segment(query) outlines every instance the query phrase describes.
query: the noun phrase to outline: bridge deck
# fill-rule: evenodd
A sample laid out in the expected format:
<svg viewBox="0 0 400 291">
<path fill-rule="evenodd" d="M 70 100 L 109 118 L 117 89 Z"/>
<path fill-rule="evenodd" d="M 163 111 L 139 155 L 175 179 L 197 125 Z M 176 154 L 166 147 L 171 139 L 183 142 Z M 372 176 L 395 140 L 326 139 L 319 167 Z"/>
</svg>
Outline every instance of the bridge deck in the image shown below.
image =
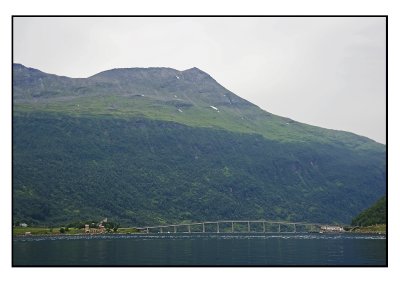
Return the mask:
<svg viewBox="0 0 400 291">
<path fill-rule="evenodd" d="M 167 228 L 173 228 L 173 233 L 214 233 L 227 232 L 225 231 L 220 231 L 220 225 L 225 226 L 226 230 L 226 224 L 231 224 L 229 233 L 234 233 L 235 231 L 234 226 L 240 224 L 247 224 L 247 232 L 259 232 L 263 233 L 270 232 L 272 233 L 281 232 L 281 226 L 292 229 L 292 231 L 285 231 L 288 232 L 297 232 L 297 227 L 308 228 L 312 230 L 319 229 L 324 226 L 344 228 L 338 225 L 332 226 L 327 225 L 319 223 L 299 222 L 279 221 L 259 220 L 221 220 L 219 221 L 209 221 L 189 223 L 174 224 L 164 225 L 148 226 L 140 227 L 134 227 L 137 229 L 149 233 L 150 230 L 159 229 L 161 233 Z M 273 225 L 277 226 L 277 230 L 273 231 L 266 231 L 266 225 Z M 262 224 L 262 231 L 254 231 L 254 224 Z M 216 225 L 216 231 L 206 230 L 206 225 Z M 199 231 L 193 231 L 192 227 L 196 227 L 196 226 L 200 226 L 203 228 Z M 243 225 L 240 230 L 236 229 L 238 233 L 239 232 L 243 232 Z M 187 227 L 187 231 L 181 231 L 183 227 Z M 253 231 L 251 231 L 251 226 L 253 226 Z"/>
</svg>

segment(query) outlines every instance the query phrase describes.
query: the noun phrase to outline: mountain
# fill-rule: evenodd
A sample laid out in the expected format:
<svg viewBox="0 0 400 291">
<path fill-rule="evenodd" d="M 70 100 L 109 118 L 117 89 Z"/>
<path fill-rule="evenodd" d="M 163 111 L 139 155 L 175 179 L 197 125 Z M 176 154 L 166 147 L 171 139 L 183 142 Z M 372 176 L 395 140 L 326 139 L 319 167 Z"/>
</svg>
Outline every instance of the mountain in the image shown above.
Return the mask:
<svg viewBox="0 0 400 291">
<path fill-rule="evenodd" d="M 325 129 L 300 123 L 265 111 L 223 87 L 208 74 L 196 68 L 180 71 L 168 68 L 133 68 L 108 70 L 87 78 L 69 78 L 49 74 L 14 63 L 13 71 L 13 220 L 40 224 L 63 223 L 79 220 L 109 217 L 130 225 L 223 219 L 283 219 L 287 220 L 349 223 L 354 216 L 386 192 L 386 147 L 367 138 L 346 132 Z"/>
<path fill-rule="evenodd" d="M 387 224 L 387 201 L 386 196 L 383 196 L 371 206 L 363 211 L 352 220 L 352 225 L 361 226 L 369 226 L 379 224 Z"/>
</svg>

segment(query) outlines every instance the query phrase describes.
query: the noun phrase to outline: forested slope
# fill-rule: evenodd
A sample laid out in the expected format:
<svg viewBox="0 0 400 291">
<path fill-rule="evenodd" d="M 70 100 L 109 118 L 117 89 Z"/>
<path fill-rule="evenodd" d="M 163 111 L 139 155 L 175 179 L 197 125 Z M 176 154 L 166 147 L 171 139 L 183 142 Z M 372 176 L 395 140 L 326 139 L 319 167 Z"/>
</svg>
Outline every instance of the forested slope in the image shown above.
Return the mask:
<svg viewBox="0 0 400 291">
<path fill-rule="evenodd" d="M 224 88 L 207 74 L 195 68 L 184 71 L 163 68 L 110 70 L 85 79 L 75 79 L 48 74 L 16 64 L 14 68 L 13 132 L 13 220 L 37 224 L 56 224 L 88 219 L 112 218 L 126 225 L 135 225 L 223 219 L 281 219 L 293 221 L 335 222 L 349 223 L 354 216 L 375 201 L 381 193 L 386 193 L 386 147 L 369 139 L 349 133 L 314 127 L 268 113 Z"/>
</svg>

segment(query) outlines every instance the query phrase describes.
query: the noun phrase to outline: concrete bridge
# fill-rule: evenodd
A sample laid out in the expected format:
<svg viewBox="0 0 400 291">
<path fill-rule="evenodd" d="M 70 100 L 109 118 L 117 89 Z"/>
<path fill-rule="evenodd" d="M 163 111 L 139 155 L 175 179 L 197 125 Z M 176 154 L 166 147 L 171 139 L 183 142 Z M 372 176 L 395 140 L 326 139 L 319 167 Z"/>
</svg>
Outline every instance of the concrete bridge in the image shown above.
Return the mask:
<svg viewBox="0 0 400 291">
<path fill-rule="evenodd" d="M 343 226 L 322 224 L 318 223 L 298 222 L 278 221 L 256 220 L 222 220 L 220 221 L 209 221 L 192 223 L 188 223 L 165 225 L 138 227 L 136 229 L 145 233 L 303 233 L 327 231 L 343 231 Z"/>
</svg>

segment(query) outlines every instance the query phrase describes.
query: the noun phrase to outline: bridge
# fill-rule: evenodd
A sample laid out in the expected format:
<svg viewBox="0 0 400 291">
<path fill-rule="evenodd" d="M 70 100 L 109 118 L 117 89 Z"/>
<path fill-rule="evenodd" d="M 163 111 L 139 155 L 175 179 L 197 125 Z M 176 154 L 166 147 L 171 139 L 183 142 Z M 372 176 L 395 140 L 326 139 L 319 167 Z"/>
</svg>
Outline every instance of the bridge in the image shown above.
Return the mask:
<svg viewBox="0 0 400 291">
<path fill-rule="evenodd" d="M 257 220 L 221 220 L 219 221 L 210 221 L 190 223 L 138 227 L 134 227 L 138 230 L 145 233 L 223 233 L 305 233 L 327 231 L 343 231 L 343 226 L 335 225 L 336 226 L 317 223 L 279 221 Z"/>
</svg>

